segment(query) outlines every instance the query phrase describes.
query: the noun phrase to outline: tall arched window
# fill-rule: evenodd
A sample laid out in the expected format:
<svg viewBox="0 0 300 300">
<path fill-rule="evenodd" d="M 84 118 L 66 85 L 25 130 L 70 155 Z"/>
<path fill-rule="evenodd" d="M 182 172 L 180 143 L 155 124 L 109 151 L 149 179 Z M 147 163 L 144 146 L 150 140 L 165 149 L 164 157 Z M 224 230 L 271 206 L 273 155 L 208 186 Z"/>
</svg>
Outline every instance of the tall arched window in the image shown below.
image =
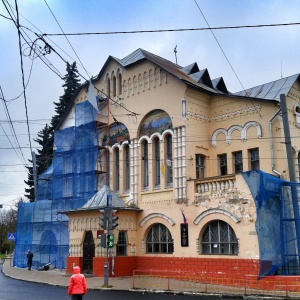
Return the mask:
<svg viewBox="0 0 300 300">
<path fill-rule="evenodd" d="M 125 166 L 125 190 L 128 191 L 129 191 L 130 187 L 130 150 L 128 145 L 126 145 L 124 151 L 125 149 L 125 160 L 124 158 Z"/>
<path fill-rule="evenodd" d="M 115 151 L 115 190 L 118 191 L 119 191 L 120 187 L 120 165 L 119 152 L 119 148 L 116 148 Z"/>
<path fill-rule="evenodd" d="M 165 253 L 169 254 L 173 253 L 174 249 L 174 246 L 172 237 L 167 227 L 162 224 L 154 224 L 150 229 L 147 236 L 146 245 L 146 252 L 149 253 Z"/>
<path fill-rule="evenodd" d="M 122 93 L 122 75 L 120 72 L 118 75 L 118 94 L 121 95 Z"/>
<path fill-rule="evenodd" d="M 143 162 L 143 187 L 144 189 L 148 188 L 149 183 L 149 179 L 148 158 L 148 142 L 146 141 L 144 141 L 143 146 L 143 154 L 142 158 Z"/>
<path fill-rule="evenodd" d="M 167 170 L 166 168 L 167 176 L 167 185 L 170 186 L 173 184 L 173 169 L 172 164 L 173 166 L 172 153 L 172 137 L 169 133 L 166 137 L 166 152 Z"/>
<path fill-rule="evenodd" d="M 113 74 L 112 81 L 112 93 L 113 97 L 116 97 L 116 90 L 117 84 L 116 86 L 117 82 L 116 84 L 116 78 L 115 74 Z"/>
<path fill-rule="evenodd" d="M 238 241 L 234 231 L 230 225 L 223 221 L 217 220 L 209 223 L 203 234 L 201 243 L 202 247 L 202 254 L 213 255 L 213 254 L 218 255 L 238 255 Z"/>
<path fill-rule="evenodd" d="M 160 185 L 160 141 L 157 137 L 154 141 L 154 176 L 154 182 L 156 187 L 159 187 Z"/>
<path fill-rule="evenodd" d="M 110 94 L 110 79 L 111 78 L 107 77 L 106 84 L 106 93 L 107 97 L 111 98 L 110 97 L 111 95 Z"/>
</svg>

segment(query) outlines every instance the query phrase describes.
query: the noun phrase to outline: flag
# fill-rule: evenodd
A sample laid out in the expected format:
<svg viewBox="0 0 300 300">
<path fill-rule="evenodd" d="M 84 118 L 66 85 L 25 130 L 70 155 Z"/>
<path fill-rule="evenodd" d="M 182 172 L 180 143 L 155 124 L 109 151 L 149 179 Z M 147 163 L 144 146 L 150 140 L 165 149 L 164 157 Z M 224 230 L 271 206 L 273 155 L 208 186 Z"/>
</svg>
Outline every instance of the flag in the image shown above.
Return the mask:
<svg viewBox="0 0 300 300">
<path fill-rule="evenodd" d="M 184 224 L 188 224 L 187 220 L 182 210 L 183 209 L 180 209 L 182 214 Z"/>
</svg>

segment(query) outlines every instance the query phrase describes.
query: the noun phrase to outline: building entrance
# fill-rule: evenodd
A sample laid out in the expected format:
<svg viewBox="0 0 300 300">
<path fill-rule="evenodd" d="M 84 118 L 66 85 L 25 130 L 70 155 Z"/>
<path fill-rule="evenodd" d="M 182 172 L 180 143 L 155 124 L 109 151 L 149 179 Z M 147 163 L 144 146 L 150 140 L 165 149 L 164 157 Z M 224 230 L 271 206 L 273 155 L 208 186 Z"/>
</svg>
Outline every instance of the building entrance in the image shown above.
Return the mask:
<svg viewBox="0 0 300 300">
<path fill-rule="evenodd" d="M 95 255 L 95 247 L 92 231 L 86 231 L 86 233 L 83 246 L 83 273 L 90 274 L 94 273 L 93 272 L 93 259 Z"/>
</svg>

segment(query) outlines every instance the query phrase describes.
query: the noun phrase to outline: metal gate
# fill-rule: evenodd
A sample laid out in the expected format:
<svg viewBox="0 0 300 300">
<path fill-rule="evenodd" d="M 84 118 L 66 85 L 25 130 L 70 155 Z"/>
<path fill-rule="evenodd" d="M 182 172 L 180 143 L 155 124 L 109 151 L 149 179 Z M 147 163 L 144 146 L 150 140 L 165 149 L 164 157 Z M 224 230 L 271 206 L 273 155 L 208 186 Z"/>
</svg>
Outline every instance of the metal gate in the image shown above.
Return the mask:
<svg viewBox="0 0 300 300">
<path fill-rule="evenodd" d="M 90 274 L 94 273 L 93 272 L 93 258 L 95 255 L 95 247 L 92 231 L 86 231 L 83 247 L 83 273 Z"/>
</svg>

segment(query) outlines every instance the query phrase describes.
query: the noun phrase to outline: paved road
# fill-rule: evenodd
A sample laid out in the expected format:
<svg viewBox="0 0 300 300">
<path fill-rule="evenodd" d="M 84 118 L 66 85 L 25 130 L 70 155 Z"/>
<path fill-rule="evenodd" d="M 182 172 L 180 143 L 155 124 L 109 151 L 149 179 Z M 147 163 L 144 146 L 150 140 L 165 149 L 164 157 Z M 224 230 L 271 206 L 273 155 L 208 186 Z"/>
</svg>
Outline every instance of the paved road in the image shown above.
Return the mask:
<svg viewBox="0 0 300 300">
<path fill-rule="evenodd" d="M 0 276 L 0 300 L 18 300 L 22 299 L 39 300 L 47 300 L 51 299 L 55 300 L 64 299 L 71 299 L 67 294 L 66 288 L 23 281 L 10 278 L 5 276 L 2 272 L 2 264 L 0 264 L 1 271 Z M 137 300 L 143 298 L 143 300 L 172 300 L 189 300 L 193 299 L 210 300 L 220 300 L 220 296 L 205 296 L 181 295 L 157 293 L 130 292 L 124 291 L 117 291 L 89 290 L 87 294 L 84 298 L 84 300 L 95 300 L 108 299 L 115 300 L 119 299 L 126 300 Z M 236 300 L 236 298 L 225 298 L 228 300 Z"/>
</svg>

